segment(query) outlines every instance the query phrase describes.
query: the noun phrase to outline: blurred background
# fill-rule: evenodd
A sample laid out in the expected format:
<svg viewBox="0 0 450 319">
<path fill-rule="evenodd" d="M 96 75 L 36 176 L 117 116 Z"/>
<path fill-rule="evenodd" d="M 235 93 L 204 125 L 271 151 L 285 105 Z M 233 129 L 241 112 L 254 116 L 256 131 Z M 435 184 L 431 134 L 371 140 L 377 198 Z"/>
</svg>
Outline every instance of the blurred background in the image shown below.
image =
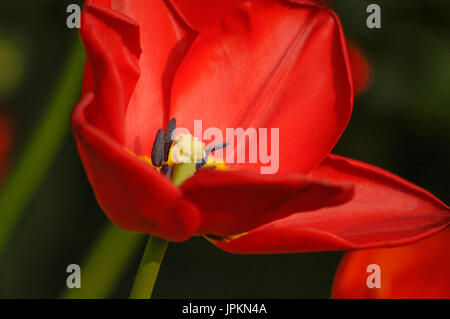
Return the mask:
<svg viewBox="0 0 450 319">
<path fill-rule="evenodd" d="M 407 0 L 391 1 L 336 0 L 331 3 L 341 19 L 347 37 L 359 46 L 370 62 L 372 73 L 371 85 L 368 90 L 356 98 L 352 121 L 333 152 L 377 165 L 391 171 L 428 190 L 448 204 L 450 197 L 450 178 L 449 174 L 450 152 L 450 27 L 449 23 L 450 1 L 441 0 Z M 65 289 L 68 263 L 82 264 L 86 254 L 102 228 L 108 222 L 97 203 L 86 177 L 66 117 L 64 130 L 54 133 L 62 136 L 63 142 L 37 190 L 26 205 L 24 212 L 7 245 L 0 262 L 0 298 L 58 298 Z M 154 298 L 231 298 L 235 297 L 274 298 L 329 298 L 333 277 L 343 252 L 329 252 L 283 255 L 253 256 L 233 255 L 219 250 L 201 238 L 195 238 L 180 244 L 170 244 L 155 287 Z M 66 28 L 66 8 L 69 3 L 83 3 L 75 0 L 1 0 L 0 5 L 0 114 L 6 114 L 13 129 L 11 138 L 10 167 L 23 155 L 23 148 L 32 136 L 67 63 L 78 31 Z M 128 297 L 145 243 L 145 236 L 111 297 Z M 366 6 L 374 2 L 381 6 L 382 29 L 367 29 L 366 24 Z M 106 263 L 99 273 L 111 266 Z"/>
</svg>

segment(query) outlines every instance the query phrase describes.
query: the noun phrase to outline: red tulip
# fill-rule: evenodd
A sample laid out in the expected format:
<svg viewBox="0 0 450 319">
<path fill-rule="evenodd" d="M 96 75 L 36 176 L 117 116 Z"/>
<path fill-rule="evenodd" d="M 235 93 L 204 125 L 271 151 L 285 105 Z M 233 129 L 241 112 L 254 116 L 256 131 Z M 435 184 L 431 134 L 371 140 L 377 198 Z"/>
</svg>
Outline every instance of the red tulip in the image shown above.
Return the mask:
<svg viewBox="0 0 450 319">
<path fill-rule="evenodd" d="M 435 233 L 447 225 L 450 219 L 448 207 L 425 191 L 381 169 L 329 154 L 348 123 L 352 107 L 352 84 L 345 40 L 337 17 L 328 9 L 309 3 L 266 0 L 239 3 L 225 11 L 218 1 L 209 1 L 190 18 L 186 3 L 181 1 L 98 1 L 89 1 L 83 10 L 81 34 L 88 58 L 83 86 L 83 97 L 72 114 L 72 124 L 80 155 L 99 204 L 111 220 L 121 227 L 132 231 L 148 233 L 174 241 L 181 241 L 195 235 L 205 235 L 224 250 L 242 253 L 265 253 L 374 247 L 407 243 Z M 201 120 L 204 128 L 215 127 L 223 131 L 227 128 L 279 128 L 279 168 L 276 175 L 258 175 L 263 162 L 228 164 L 229 170 L 200 169 L 178 188 L 166 177 L 161 155 L 168 156 L 165 140 L 175 117 L 178 126 L 193 131 L 194 121 Z"/>
<path fill-rule="evenodd" d="M 7 115 L 0 113 L 0 185 L 7 168 L 8 156 L 11 146 L 11 142 L 12 138 L 10 121 Z"/>
<path fill-rule="evenodd" d="M 448 252 L 450 245 L 450 227 L 434 236 L 406 246 L 391 248 L 364 250 L 347 253 L 343 258 L 335 279 L 332 296 L 336 298 L 379 298 L 383 299 L 414 298 L 450 298 L 450 256 Z M 367 266 L 373 264 L 380 265 L 380 288 L 368 288 L 366 281 L 370 273 L 366 272 Z"/>
</svg>

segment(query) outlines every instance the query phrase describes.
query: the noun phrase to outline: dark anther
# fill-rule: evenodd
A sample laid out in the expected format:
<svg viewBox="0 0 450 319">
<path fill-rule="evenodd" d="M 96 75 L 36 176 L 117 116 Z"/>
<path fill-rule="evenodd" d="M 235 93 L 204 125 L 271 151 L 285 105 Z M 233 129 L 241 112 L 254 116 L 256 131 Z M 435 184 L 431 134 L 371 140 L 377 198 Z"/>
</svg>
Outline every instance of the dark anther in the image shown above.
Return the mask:
<svg viewBox="0 0 450 319">
<path fill-rule="evenodd" d="M 167 161 L 168 159 L 170 148 L 172 144 L 173 141 L 172 136 L 176 128 L 176 119 L 174 118 L 172 118 L 169 122 L 166 128 L 166 130 L 164 134 L 164 161 Z"/>
<path fill-rule="evenodd" d="M 159 167 L 163 164 L 164 154 L 164 134 L 162 129 L 159 129 L 155 138 L 151 155 L 151 160 L 154 165 L 158 167 Z"/>
<path fill-rule="evenodd" d="M 198 170 L 202 168 L 207 162 L 207 159 L 206 161 L 204 157 L 200 163 L 196 163 L 196 170 Z"/>
<path fill-rule="evenodd" d="M 211 153 L 217 150 L 224 148 L 229 144 L 227 143 L 222 143 L 224 144 L 219 144 L 209 147 L 205 149 L 206 156 L 207 156 Z"/>
<path fill-rule="evenodd" d="M 168 164 L 164 164 L 161 169 L 161 173 L 162 173 L 169 178 L 171 178 L 173 169 L 171 168 L 173 167 L 166 165 Z"/>
<path fill-rule="evenodd" d="M 196 168 L 197 170 L 203 167 L 207 162 L 208 158 L 210 154 L 211 153 L 217 150 L 224 148 L 229 144 L 227 143 L 222 143 L 224 144 L 219 144 L 209 147 L 205 149 L 205 156 L 202 160 L 202 162 L 196 164 Z"/>
</svg>

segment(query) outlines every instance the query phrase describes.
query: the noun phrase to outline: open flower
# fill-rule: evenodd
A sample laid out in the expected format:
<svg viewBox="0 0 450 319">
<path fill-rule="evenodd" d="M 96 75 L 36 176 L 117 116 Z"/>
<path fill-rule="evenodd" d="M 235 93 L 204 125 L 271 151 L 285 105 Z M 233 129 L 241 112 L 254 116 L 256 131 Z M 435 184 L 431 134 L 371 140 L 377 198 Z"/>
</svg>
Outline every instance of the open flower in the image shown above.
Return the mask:
<svg viewBox="0 0 450 319">
<path fill-rule="evenodd" d="M 450 256 L 448 252 L 450 245 L 450 227 L 433 236 L 413 244 L 400 247 L 364 250 L 346 253 L 340 265 L 334 283 L 332 297 L 337 298 L 371 298 L 384 299 L 427 298 L 450 298 Z M 380 267 L 380 288 L 368 288 L 365 281 L 370 274 L 366 272 L 367 265 L 375 264 Z"/>
<path fill-rule="evenodd" d="M 83 11 L 81 33 L 87 56 L 82 98 L 72 114 L 72 124 L 80 155 L 99 204 L 114 223 L 127 230 L 148 233 L 174 241 L 181 241 L 195 235 L 203 235 L 225 250 L 241 253 L 268 253 L 372 247 L 402 244 L 433 234 L 447 225 L 450 217 L 448 207 L 429 193 L 383 170 L 352 160 L 329 154 L 348 123 L 351 114 L 353 95 L 347 48 L 339 20 L 330 10 L 308 2 L 265 0 L 238 2 L 224 9 L 220 1 L 208 1 L 208 6 L 197 11 L 187 10 L 189 1 L 96 1 L 87 1 Z M 174 138 L 175 126 L 192 131 L 199 119 L 205 128 L 213 127 L 225 132 L 227 128 L 279 128 L 279 165 L 276 175 L 259 175 L 263 163 L 224 163 L 208 154 L 214 152 L 192 137 Z M 195 164 L 196 172 L 177 188 L 170 179 L 187 157 Z"/>
</svg>

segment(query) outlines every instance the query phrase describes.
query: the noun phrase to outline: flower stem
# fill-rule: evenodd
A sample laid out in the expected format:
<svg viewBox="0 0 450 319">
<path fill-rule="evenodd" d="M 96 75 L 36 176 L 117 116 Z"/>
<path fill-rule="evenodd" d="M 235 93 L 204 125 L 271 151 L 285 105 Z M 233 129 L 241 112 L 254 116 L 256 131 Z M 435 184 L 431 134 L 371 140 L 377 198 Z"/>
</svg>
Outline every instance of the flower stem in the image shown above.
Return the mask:
<svg viewBox="0 0 450 319">
<path fill-rule="evenodd" d="M 150 299 L 153 291 L 154 285 L 156 281 L 163 258 L 168 245 L 168 241 L 164 239 L 154 236 L 150 236 L 141 261 L 133 286 L 130 296 L 130 299 Z M 180 185 L 195 173 L 195 163 L 184 163 L 182 164 L 177 164 L 174 169 L 172 176 L 172 180 L 176 187 Z"/>
<path fill-rule="evenodd" d="M 69 130 L 68 121 L 70 113 L 80 95 L 80 86 L 83 70 L 83 64 L 85 56 L 78 37 L 56 88 L 42 117 L 38 122 L 38 126 L 31 136 L 21 155 L 18 159 L 7 183 L 0 193 L 0 256 L 16 225 L 20 219 L 21 215 L 29 200 L 43 179 Z"/>
<path fill-rule="evenodd" d="M 164 239 L 150 235 L 134 282 L 133 288 L 131 292 L 130 299 L 150 299 L 152 294 L 153 290 L 164 255 L 168 245 L 168 241 Z"/>
</svg>

